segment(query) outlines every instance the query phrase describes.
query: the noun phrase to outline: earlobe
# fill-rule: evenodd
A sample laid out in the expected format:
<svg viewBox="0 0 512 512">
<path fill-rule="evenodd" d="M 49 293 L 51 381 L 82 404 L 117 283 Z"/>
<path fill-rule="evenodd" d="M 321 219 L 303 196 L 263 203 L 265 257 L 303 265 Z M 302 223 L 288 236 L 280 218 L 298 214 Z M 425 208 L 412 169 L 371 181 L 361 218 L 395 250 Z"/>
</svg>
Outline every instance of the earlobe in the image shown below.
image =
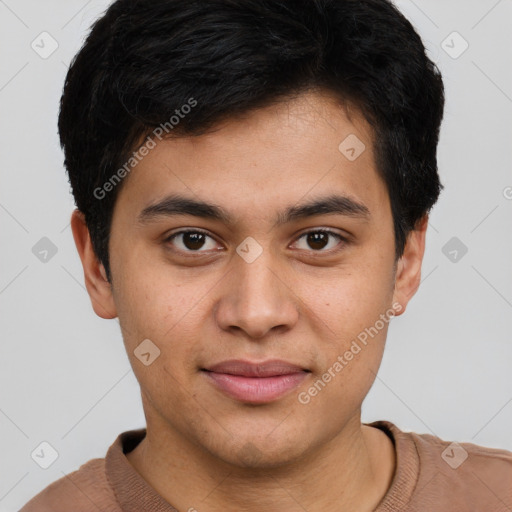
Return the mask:
<svg viewBox="0 0 512 512">
<path fill-rule="evenodd" d="M 93 248 L 88 228 L 85 222 L 85 218 L 83 213 L 76 208 L 71 215 L 71 226 L 76 247 L 82 263 L 86 288 L 91 300 L 92 306 L 96 314 L 102 318 L 107 319 L 111 319 L 117 317 L 117 313 L 111 286 L 107 278 L 103 264 L 99 262 Z"/>
<path fill-rule="evenodd" d="M 415 228 L 408 235 L 403 254 L 397 263 L 395 282 L 395 287 L 393 297 L 394 302 L 398 303 L 401 307 L 397 313 L 397 317 L 405 312 L 407 305 L 418 289 L 421 279 L 421 268 L 424 254 L 426 233 L 428 222 L 428 215 L 425 215 L 417 224 Z"/>
</svg>

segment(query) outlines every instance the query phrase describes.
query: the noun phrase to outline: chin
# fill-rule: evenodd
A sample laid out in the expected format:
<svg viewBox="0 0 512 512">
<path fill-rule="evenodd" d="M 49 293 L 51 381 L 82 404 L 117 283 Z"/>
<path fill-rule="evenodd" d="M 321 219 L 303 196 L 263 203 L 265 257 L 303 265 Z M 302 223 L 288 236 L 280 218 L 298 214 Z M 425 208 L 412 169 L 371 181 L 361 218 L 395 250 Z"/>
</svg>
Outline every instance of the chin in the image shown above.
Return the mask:
<svg viewBox="0 0 512 512">
<path fill-rule="evenodd" d="M 235 444 L 228 444 L 212 453 L 228 464 L 236 467 L 257 470 L 268 470 L 286 466 L 295 462 L 303 456 L 307 450 L 307 443 L 289 437 L 285 440 L 266 437 L 258 438 L 253 438 L 249 435 L 242 439 L 238 439 Z"/>
</svg>

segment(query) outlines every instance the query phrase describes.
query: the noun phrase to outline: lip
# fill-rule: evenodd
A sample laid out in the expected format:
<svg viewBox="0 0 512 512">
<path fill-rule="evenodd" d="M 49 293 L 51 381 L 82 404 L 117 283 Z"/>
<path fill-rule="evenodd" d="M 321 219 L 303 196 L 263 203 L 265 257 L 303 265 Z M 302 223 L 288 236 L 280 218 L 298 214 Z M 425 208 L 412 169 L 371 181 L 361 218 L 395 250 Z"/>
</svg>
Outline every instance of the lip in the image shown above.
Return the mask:
<svg viewBox="0 0 512 512">
<path fill-rule="evenodd" d="M 228 360 L 202 369 L 203 373 L 215 387 L 229 396 L 239 401 L 250 403 L 266 403 L 274 401 L 282 397 L 298 386 L 306 377 L 311 372 L 299 366 L 285 361 L 276 359 L 262 362 L 253 362 L 242 360 Z"/>
</svg>

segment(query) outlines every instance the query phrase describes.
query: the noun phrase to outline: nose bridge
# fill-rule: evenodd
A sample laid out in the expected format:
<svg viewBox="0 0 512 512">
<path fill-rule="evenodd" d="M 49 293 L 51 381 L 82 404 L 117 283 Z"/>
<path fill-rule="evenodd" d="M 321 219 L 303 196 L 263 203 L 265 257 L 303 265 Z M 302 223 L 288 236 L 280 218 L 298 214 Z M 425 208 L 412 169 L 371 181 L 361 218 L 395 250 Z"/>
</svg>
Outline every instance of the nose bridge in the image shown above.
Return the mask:
<svg viewBox="0 0 512 512">
<path fill-rule="evenodd" d="M 245 299 L 251 299 L 249 302 L 257 300 L 260 303 L 267 303 L 271 305 L 273 301 L 277 300 L 282 291 L 280 289 L 282 284 L 277 277 L 277 273 L 272 267 L 276 267 L 275 260 L 270 254 L 270 251 L 266 250 L 254 261 L 249 263 L 244 260 L 238 262 L 236 271 L 238 286 L 239 296 Z"/>
<path fill-rule="evenodd" d="M 245 331 L 252 337 L 256 338 L 264 336 L 268 331 L 275 327 L 284 325 L 289 327 L 297 320 L 297 311 L 289 288 L 284 281 L 282 272 L 280 276 L 278 258 L 274 256 L 268 247 L 257 246 L 251 239 L 237 247 L 237 252 L 232 261 L 232 268 L 216 314 L 218 324 L 225 329 L 237 327 Z"/>
</svg>

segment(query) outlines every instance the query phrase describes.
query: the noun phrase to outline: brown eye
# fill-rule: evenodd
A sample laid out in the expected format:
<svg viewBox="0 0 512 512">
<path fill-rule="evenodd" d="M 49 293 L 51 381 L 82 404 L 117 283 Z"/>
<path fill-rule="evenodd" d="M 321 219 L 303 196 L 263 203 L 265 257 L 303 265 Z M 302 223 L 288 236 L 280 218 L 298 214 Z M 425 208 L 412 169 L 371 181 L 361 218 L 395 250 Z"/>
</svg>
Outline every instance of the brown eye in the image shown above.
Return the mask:
<svg viewBox="0 0 512 512">
<path fill-rule="evenodd" d="M 201 248 L 204 244 L 205 239 L 205 235 L 201 233 L 188 232 L 183 234 L 182 242 L 184 246 L 191 250 L 197 250 Z"/>
<path fill-rule="evenodd" d="M 178 251 L 185 252 L 205 252 L 214 249 L 216 246 L 215 240 L 204 232 L 196 230 L 190 230 L 186 231 L 181 231 L 173 234 L 165 240 L 165 242 L 175 246 Z"/>
<path fill-rule="evenodd" d="M 312 233 L 308 233 L 306 239 L 309 246 L 315 250 L 319 249 L 323 249 L 328 243 L 329 235 L 323 232 L 316 232 Z"/>
<path fill-rule="evenodd" d="M 321 229 L 323 230 L 316 230 L 307 232 L 300 236 L 298 240 L 304 239 L 306 247 L 298 247 L 301 249 L 308 250 L 312 250 L 315 252 L 327 252 L 338 245 L 340 241 L 345 241 L 344 237 L 334 231 Z M 334 238 L 335 243 L 332 242 Z M 326 248 L 327 246 L 327 250 L 323 250 Z"/>
</svg>

